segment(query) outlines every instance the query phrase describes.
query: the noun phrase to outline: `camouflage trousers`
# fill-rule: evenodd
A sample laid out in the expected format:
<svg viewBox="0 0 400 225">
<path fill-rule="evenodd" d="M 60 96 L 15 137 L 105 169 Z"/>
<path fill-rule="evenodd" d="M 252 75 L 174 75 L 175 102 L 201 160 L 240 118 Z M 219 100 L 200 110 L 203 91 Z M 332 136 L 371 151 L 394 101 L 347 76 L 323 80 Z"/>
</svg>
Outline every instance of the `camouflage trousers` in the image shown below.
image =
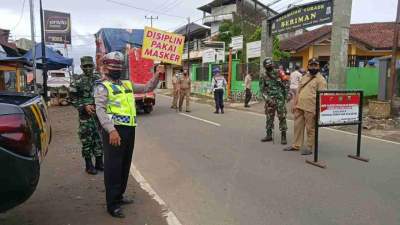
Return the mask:
<svg viewBox="0 0 400 225">
<path fill-rule="evenodd" d="M 277 114 L 279 121 L 279 127 L 280 131 L 287 131 L 287 125 L 286 116 L 287 112 L 286 108 L 286 104 L 285 100 L 277 99 L 267 99 L 265 102 L 266 125 L 266 128 L 267 134 L 269 130 L 271 132 L 274 128 L 275 113 L 278 113 Z"/>
<path fill-rule="evenodd" d="M 82 144 L 82 155 L 84 158 L 99 157 L 103 156 L 102 142 L 101 141 L 98 129 L 97 128 L 96 121 L 92 118 L 91 118 L 87 120 L 80 120 L 80 124 L 78 133 Z"/>
</svg>

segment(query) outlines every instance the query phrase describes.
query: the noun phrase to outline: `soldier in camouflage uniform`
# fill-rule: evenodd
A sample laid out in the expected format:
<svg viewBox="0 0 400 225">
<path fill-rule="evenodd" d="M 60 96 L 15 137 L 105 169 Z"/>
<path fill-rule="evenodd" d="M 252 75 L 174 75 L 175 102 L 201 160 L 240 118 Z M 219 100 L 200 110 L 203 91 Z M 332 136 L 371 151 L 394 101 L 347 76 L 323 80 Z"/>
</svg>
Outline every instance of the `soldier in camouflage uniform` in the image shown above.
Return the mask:
<svg viewBox="0 0 400 225">
<path fill-rule="evenodd" d="M 281 144 L 285 145 L 287 144 L 286 135 L 287 130 L 286 113 L 286 103 L 288 91 L 288 87 L 286 79 L 280 77 L 278 71 L 273 69 L 273 63 L 272 58 L 268 57 L 264 60 L 263 65 L 266 71 L 265 75 L 260 77 L 260 90 L 265 101 L 266 127 L 266 136 L 260 141 L 264 142 L 268 142 L 273 141 L 273 132 L 274 126 L 275 112 L 277 112 L 279 120 L 279 126 L 281 133 Z"/>
<path fill-rule="evenodd" d="M 99 75 L 94 73 L 94 67 L 93 58 L 89 56 L 85 56 L 81 58 L 81 68 L 84 74 L 74 77 L 72 84 L 72 102 L 79 113 L 79 122 L 80 122 L 78 134 L 82 143 L 82 155 L 85 160 L 86 166 L 86 172 L 93 175 L 97 174 L 97 171 L 103 171 L 103 155 L 101 139 L 98 132 L 97 119 L 95 112 L 94 96 L 93 95 L 95 81 L 101 78 Z M 92 160 L 94 156 L 96 161 L 94 167 Z M 79 79 L 75 78 L 79 76 Z"/>
</svg>

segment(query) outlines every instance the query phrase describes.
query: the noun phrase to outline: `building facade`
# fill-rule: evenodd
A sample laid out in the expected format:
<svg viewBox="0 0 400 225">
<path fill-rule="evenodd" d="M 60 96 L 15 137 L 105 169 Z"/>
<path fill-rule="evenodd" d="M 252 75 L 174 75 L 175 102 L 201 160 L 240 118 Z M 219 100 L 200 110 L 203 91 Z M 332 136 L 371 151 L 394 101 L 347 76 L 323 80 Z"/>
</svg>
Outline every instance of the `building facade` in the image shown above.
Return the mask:
<svg viewBox="0 0 400 225">
<path fill-rule="evenodd" d="M 262 3 L 256 0 L 215 0 L 211 2 L 198 8 L 200 10 L 203 12 L 203 24 L 210 27 L 211 31 L 211 36 L 218 35 L 220 25 L 225 21 L 230 21 L 234 23 L 239 23 L 242 29 L 243 33 L 252 33 L 255 29 L 261 25 L 262 20 L 268 17 L 276 15 L 277 13 Z"/>
<path fill-rule="evenodd" d="M 394 30 L 394 22 L 384 22 L 382 23 L 351 24 L 350 29 L 348 52 L 348 67 L 363 67 L 367 66 L 369 62 L 375 58 L 391 55 L 392 51 Z M 324 26 L 319 28 L 281 41 L 280 46 L 281 50 L 290 52 L 291 58 L 290 56 L 289 68 L 296 64 L 305 68 L 307 65 L 308 60 L 314 57 L 319 59 L 322 67 L 330 61 L 331 37 L 331 26 Z"/>
</svg>

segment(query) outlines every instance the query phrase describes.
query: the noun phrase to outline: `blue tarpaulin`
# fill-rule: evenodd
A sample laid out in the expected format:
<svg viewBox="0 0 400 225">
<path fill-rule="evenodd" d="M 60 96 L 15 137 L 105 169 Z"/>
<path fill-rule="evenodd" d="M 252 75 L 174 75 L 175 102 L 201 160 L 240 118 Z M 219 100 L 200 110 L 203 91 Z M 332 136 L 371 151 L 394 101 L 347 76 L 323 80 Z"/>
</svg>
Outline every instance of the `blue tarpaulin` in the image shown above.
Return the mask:
<svg viewBox="0 0 400 225">
<path fill-rule="evenodd" d="M 56 70 L 68 67 L 72 65 L 73 63 L 73 59 L 71 58 L 67 58 L 61 55 L 52 49 L 46 46 L 45 49 L 46 56 L 47 68 L 50 70 Z M 41 61 L 42 57 L 42 50 L 41 45 L 42 44 L 38 43 L 35 48 L 35 52 L 37 63 L 37 68 L 41 69 L 42 67 Z M 31 50 L 24 55 L 22 57 L 31 62 L 33 58 L 32 55 L 32 50 Z"/>
<path fill-rule="evenodd" d="M 126 44 L 130 44 L 134 47 L 140 47 L 142 46 L 144 31 L 143 29 L 130 29 L 110 28 L 101 28 L 96 34 L 96 39 L 100 39 L 103 41 L 106 52 L 118 51 L 122 51 L 126 48 Z"/>
</svg>

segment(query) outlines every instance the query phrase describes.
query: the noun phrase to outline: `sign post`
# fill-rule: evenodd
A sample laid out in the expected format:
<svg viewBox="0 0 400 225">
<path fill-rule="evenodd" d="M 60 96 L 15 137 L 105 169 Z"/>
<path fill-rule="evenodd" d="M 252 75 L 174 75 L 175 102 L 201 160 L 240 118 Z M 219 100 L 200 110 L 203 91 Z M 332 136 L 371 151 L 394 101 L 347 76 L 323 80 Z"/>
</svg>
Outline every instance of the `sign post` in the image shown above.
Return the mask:
<svg viewBox="0 0 400 225">
<path fill-rule="evenodd" d="M 318 161 L 319 153 L 319 128 L 324 127 L 354 125 L 358 125 L 357 144 L 356 155 L 348 155 L 348 157 L 362 161 L 367 162 L 370 160 L 361 157 L 361 147 L 362 125 L 362 115 L 363 95 L 363 91 L 345 90 L 324 90 L 322 91 L 317 91 L 316 102 L 315 136 L 314 151 L 314 161 L 306 160 L 307 163 L 322 168 L 326 168 L 326 166 Z"/>
<path fill-rule="evenodd" d="M 276 16 L 269 19 L 271 23 L 271 31 L 272 35 L 276 35 L 310 27 L 331 22 L 332 22 L 333 10 L 333 0 L 323 0 L 309 3 L 302 5 L 296 6 Z"/>
<path fill-rule="evenodd" d="M 172 33 L 149 27 L 145 27 L 144 34 L 143 44 L 142 49 L 142 58 L 154 60 L 177 65 L 181 65 L 184 46 L 185 41 L 185 37 L 181 35 Z"/>
<path fill-rule="evenodd" d="M 71 21 L 70 14 L 66 13 L 46 10 L 44 10 L 45 30 L 45 42 L 48 43 L 71 44 Z"/>
<path fill-rule="evenodd" d="M 243 48 L 243 35 L 238 36 L 232 37 L 232 39 L 231 46 L 233 50 L 239 50 Z"/>
</svg>

